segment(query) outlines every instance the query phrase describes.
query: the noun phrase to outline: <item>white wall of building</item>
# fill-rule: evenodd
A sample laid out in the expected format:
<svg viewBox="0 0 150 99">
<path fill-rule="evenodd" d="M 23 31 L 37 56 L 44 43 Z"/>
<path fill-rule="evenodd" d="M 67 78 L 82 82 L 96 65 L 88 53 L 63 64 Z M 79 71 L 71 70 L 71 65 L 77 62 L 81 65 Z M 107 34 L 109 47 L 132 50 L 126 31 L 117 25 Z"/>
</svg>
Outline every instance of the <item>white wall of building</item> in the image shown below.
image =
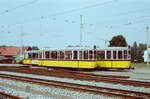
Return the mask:
<svg viewBox="0 0 150 99">
<path fill-rule="evenodd" d="M 147 62 L 147 58 L 148 58 L 148 62 L 150 62 L 150 48 L 148 49 L 148 53 L 147 55 L 147 50 L 144 51 L 144 57 L 143 55 L 144 59 L 144 62 Z"/>
</svg>

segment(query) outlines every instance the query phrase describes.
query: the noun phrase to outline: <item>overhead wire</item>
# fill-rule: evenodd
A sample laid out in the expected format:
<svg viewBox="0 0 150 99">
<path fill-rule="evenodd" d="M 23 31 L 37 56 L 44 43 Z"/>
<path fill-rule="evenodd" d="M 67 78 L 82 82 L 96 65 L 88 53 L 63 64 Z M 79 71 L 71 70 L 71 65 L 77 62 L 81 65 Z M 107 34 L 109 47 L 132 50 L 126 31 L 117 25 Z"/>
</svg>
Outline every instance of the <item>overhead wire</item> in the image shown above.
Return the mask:
<svg viewBox="0 0 150 99">
<path fill-rule="evenodd" d="M 16 23 L 19 24 L 28 23 L 34 21 L 45 19 L 51 18 L 55 16 L 62 15 L 69 13 L 73 13 L 79 11 L 91 8 L 101 6 L 112 3 L 116 1 L 119 1 L 117 0 L 110 0 L 108 1 L 104 1 L 106 2 L 96 4 L 83 7 L 79 8 L 73 9 L 70 10 L 57 13 L 56 13 L 49 15 L 46 16 L 42 15 L 40 17 L 32 18 L 29 20 L 27 20 L 22 23 Z M 56 20 L 56 18 L 53 18 L 53 20 Z M 36 1 L 38 0 L 34 0 L 34 2 Z M 33 2 L 32 1 L 32 3 L 33 3 Z M 74 22 L 73 21 L 73 23 L 74 23 Z"/>
<path fill-rule="evenodd" d="M 30 5 L 37 2 L 38 1 L 40 0 L 34 0 L 30 2 L 28 2 L 23 4 L 10 9 L 7 9 L 0 13 L 0 15 L 2 15 L 6 13 L 10 12 L 17 9 Z"/>
</svg>

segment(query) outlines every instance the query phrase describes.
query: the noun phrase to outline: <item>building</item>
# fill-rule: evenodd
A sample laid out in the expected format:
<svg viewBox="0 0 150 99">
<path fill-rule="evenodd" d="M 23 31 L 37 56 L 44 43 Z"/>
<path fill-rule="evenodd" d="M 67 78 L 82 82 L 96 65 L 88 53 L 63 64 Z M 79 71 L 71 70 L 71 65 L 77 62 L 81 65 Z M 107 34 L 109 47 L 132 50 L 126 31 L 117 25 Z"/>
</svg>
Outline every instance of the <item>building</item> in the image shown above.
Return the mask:
<svg viewBox="0 0 150 99">
<path fill-rule="evenodd" d="M 21 47 L 4 47 L 0 48 L 0 56 L 17 56 L 21 54 Z M 23 47 L 22 48 L 22 53 L 23 55 L 24 51 L 28 51 L 31 50 L 31 47 L 27 46 Z"/>
<path fill-rule="evenodd" d="M 143 54 L 144 62 L 147 62 L 147 58 L 149 63 L 150 61 L 150 48 L 148 49 L 148 53 L 147 55 L 147 50 L 144 51 L 144 56 Z"/>
<path fill-rule="evenodd" d="M 1 47 L 0 50 L 0 63 L 14 63 L 12 62 L 16 59 L 15 58 L 20 56 L 22 52 L 23 55 L 24 51 L 28 51 L 31 50 L 31 47 L 27 46 L 20 48 L 22 47 L 16 47 L 12 46 L 14 47 Z"/>
</svg>

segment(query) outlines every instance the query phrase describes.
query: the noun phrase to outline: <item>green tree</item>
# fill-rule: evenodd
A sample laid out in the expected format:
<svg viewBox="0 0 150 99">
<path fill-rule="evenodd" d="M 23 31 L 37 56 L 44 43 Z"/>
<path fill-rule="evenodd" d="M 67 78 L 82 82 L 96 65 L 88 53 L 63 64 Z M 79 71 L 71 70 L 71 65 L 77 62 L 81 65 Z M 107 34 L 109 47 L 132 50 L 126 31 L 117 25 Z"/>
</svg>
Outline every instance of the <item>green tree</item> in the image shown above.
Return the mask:
<svg viewBox="0 0 150 99">
<path fill-rule="evenodd" d="M 136 42 L 135 41 L 132 48 L 131 46 L 131 61 L 137 60 L 137 56 L 138 52 L 137 54 L 138 50 L 138 47 Z"/>
<path fill-rule="evenodd" d="M 34 50 L 38 50 L 40 49 L 36 46 L 34 46 L 30 49 Z"/>
<path fill-rule="evenodd" d="M 109 46 L 112 47 L 126 47 L 127 45 L 126 39 L 121 35 L 116 36 L 112 37 L 112 40 L 109 41 Z"/>
<path fill-rule="evenodd" d="M 134 42 L 133 46 L 131 48 L 131 61 L 134 62 L 132 61 L 137 60 L 139 62 L 143 62 L 144 60 L 142 56 L 143 56 L 145 49 L 146 51 L 147 45 L 148 44 L 144 44 L 140 43 L 138 46 L 136 42 Z"/>
</svg>

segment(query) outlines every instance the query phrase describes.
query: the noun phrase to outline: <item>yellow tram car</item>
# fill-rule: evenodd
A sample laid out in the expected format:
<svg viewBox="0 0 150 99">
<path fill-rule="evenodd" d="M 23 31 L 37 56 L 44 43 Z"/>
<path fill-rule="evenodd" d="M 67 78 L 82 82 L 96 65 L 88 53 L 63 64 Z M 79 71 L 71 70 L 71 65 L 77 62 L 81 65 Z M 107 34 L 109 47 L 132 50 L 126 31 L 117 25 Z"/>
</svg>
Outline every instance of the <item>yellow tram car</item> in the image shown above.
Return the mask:
<svg viewBox="0 0 150 99">
<path fill-rule="evenodd" d="M 74 47 L 74 48 L 56 49 L 52 48 L 47 50 L 43 50 L 27 51 L 24 54 L 24 58 L 23 62 L 24 64 L 28 64 L 40 66 L 56 67 L 67 68 L 88 69 L 100 68 L 109 69 L 115 68 L 120 69 L 130 69 L 130 61 L 131 57 L 130 52 L 130 48 L 128 47 L 116 47 L 100 48 L 96 48 L 78 47 Z"/>
</svg>

